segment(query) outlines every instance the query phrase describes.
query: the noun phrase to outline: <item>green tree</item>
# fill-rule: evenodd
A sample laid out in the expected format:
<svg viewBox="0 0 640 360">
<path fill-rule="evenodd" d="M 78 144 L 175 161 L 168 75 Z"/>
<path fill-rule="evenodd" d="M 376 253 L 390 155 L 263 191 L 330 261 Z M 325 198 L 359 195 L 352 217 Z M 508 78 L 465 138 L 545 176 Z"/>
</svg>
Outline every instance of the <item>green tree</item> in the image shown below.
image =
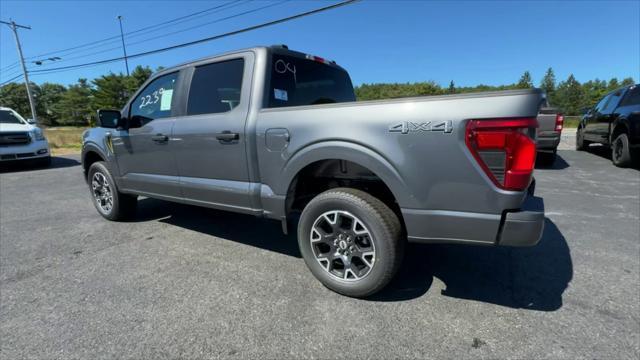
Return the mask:
<svg viewBox="0 0 640 360">
<path fill-rule="evenodd" d="M 95 117 L 95 110 L 93 104 L 93 97 L 91 87 L 86 78 L 79 79 L 77 84 L 70 85 L 68 89 L 64 94 L 58 104 L 56 110 L 60 112 L 61 116 L 59 121 L 60 125 L 75 126 L 89 125 Z"/>
<path fill-rule="evenodd" d="M 621 82 L 621 86 L 630 86 L 635 84 L 635 82 L 633 78 L 632 77 L 628 77 L 622 80 L 624 81 Z"/>
<path fill-rule="evenodd" d="M 566 81 L 561 82 L 558 86 L 556 91 L 558 102 L 554 105 L 561 108 L 564 114 L 569 115 L 579 115 L 583 106 L 584 97 L 583 90 L 580 83 L 575 78 L 573 74 L 570 74 Z"/>
<path fill-rule="evenodd" d="M 26 88 L 23 83 L 10 83 L 0 87 L 0 106 L 8 107 L 13 109 L 25 118 L 31 118 L 31 113 Z"/>
<path fill-rule="evenodd" d="M 35 95 L 37 100 L 36 103 L 39 123 L 48 126 L 56 126 L 61 117 L 60 109 L 57 105 L 61 100 L 67 90 L 66 87 L 60 84 L 50 83 L 47 82 L 40 85 Z"/>
<path fill-rule="evenodd" d="M 153 71 L 147 66 L 143 67 L 139 65 L 131 73 L 128 80 L 128 88 L 129 94 L 132 94 L 152 75 Z"/>
<path fill-rule="evenodd" d="M 92 81 L 95 87 L 92 92 L 93 96 L 93 103 L 96 108 L 109 109 L 121 109 L 126 103 L 129 97 L 130 81 L 128 78 L 121 73 L 119 74 L 109 73 L 108 75 L 104 75 Z"/>
<path fill-rule="evenodd" d="M 531 76 L 529 72 L 530 71 L 525 71 L 516 85 L 517 88 L 533 88 L 533 84 Z"/>
<path fill-rule="evenodd" d="M 456 93 L 456 88 L 453 80 L 451 80 L 449 85 L 448 92 L 449 94 L 453 94 Z"/>
<path fill-rule="evenodd" d="M 554 94 L 556 89 L 556 82 L 555 75 L 553 70 L 550 66 L 546 72 L 540 84 L 540 88 L 545 91 L 549 100 L 553 101 Z"/>
</svg>

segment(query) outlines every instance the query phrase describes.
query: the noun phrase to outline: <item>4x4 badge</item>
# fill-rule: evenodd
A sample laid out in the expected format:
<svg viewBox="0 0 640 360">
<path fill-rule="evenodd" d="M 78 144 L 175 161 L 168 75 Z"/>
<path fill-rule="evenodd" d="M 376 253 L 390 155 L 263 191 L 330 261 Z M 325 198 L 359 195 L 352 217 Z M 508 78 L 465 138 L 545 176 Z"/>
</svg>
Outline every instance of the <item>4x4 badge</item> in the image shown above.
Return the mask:
<svg viewBox="0 0 640 360">
<path fill-rule="evenodd" d="M 441 122 L 425 122 L 417 123 L 406 121 L 394 124 L 389 127 L 389 132 L 399 132 L 403 134 L 406 134 L 410 132 L 416 132 L 441 131 L 445 133 L 451 133 L 453 129 L 451 120 Z"/>
</svg>

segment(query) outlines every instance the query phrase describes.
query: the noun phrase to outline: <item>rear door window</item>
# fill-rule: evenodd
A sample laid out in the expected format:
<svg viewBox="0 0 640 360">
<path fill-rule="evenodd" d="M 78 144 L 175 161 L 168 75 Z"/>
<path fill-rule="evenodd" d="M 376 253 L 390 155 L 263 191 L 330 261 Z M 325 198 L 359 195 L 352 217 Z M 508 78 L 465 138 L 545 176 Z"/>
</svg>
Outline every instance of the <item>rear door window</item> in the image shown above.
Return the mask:
<svg viewBox="0 0 640 360">
<path fill-rule="evenodd" d="M 640 105 L 640 86 L 636 86 L 632 88 L 631 88 L 623 101 L 620 106 L 625 106 Z"/>
<path fill-rule="evenodd" d="M 355 101 L 355 96 L 352 84 L 348 73 L 336 66 L 329 65 L 319 61 L 292 56 L 277 54 L 272 55 L 270 83 L 267 90 L 267 107 L 286 107 Z"/>
<path fill-rule="evenodd" d="M 244 59 L 234 59 L 226 61 L 209 64 L 196 67 L 194 73 L 188 97 L 187 111 L 187 115 L 222 113 L 230 111 L 240 104 L 244 66 Z"/>
</svg>

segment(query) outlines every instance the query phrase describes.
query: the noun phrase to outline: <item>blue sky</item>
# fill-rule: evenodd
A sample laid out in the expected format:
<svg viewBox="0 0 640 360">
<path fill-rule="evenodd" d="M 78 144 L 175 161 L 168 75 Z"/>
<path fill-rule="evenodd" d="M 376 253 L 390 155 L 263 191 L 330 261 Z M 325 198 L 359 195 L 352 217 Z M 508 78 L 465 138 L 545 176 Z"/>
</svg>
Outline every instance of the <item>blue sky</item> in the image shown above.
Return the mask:
<svg viewBox="0 0 640 360">
<path fill-rule="evenodd" d="M 484 84 L 497 85 L 515 82 L 525 70 L 530 70 L 536 85 L 549 65 L 553 67 L 559 80 L 563 80 L 572 72 L 579 81 L 631 76 L 638 82 L 640 78 L 640 1 L 388 1 L 366 0 L 355 4 L 272 27 L 178 50 L 130 60 L 130 65 L 169 66 L 189 60 L 243 47 L 286 43 L 290 48 L 335 60 L 350 71 L 354 83 L 434 81 L 446 87 L 451 79 L 461 86 Z M 228 2 L 222 1 L 4 1 L 0 1 L 0 19 L 30 25 L 33 30 L 19 30 L 26 57 L 66 48 L 120 34 L 116 15 L 122 15 L 125 33 Z M 166 26 L 151 33 L 126 39 L 130 54 L 209 36 L 327 5 L 336 1 L 302 1 L 256 1 L 234 5 L 226 10 L 173 26 Z M 40 66 L 29 64 L 31 69 L 69 65 L 115 57 L 122 54 L 118 41 L 74 54 L 53 54 L 63 57 L 61 61 Z M 88 68 L 31 77 L 34 82 L 74 83 L 79 77 L 93 78 L 110 71 L 124 73 L 124 64 L 119 62 Z M 3 25 L 0 31 L 0 68 L 11 66 L 18 58 L 10 29 Z M 156 39 L 148 39 L 270 4 L 274 6 L 243 16 Z M 14 67 L 0 72 L 0 82 L 4 82 L 20 72 Z M 99 54 L 87 54 L 105 50 Z"/>
</svg>

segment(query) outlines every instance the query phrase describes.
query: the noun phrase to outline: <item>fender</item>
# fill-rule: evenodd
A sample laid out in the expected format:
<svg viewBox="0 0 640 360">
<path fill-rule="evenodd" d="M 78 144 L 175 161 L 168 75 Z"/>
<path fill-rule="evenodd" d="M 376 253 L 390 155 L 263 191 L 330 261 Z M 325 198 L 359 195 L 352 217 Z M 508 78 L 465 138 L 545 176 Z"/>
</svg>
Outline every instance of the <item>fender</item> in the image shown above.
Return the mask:
<svg viewBox="0 0 640 360">
<path fill-rule="evenodd" d="M 633 130 L 635 130 L 630 126 L 632 125 L 630 121 L 625 117 L 617 117 L 611 125 L 610 131 L 609 134 L 609 144 L 613 144 L 614 138 L 613 140 L 613 135 L 616 129 L 621 126 L 627 129 L 627 134 L 631 139 L 631 134 L 633 134 Z"/>
<path fill-rule="evenodd" d="M 107 147 L 103 139 L 103 144 L 98 144 L 91 139 L 85 138 L 81 154 L 81 161 L 83 169 L 85 172 L 85 178 L 87 169 L 85 167 L 86 155 L 90 152 L 96 153 L 104 160 L 107 167 L 111 172 L 113 177 L 116 182 L 116 186 L 121 186 L 120 183 L 119 168 L 118 170 L 116 159 L 113 153 L 107 150 Z"/>
<path fill-rule="evenodd" d="M 289 159 L 282 170 L 281 180 L 277 185 L 274 193 L 286 195 L 290 185 L 296 175 L 306 166 L 314 162 L 323 160 L 336 159 L 353 162 L 368 169 L 381 178 L 384 183 L 391 191 L 401 207 L 416 207 L 417 205 L 411 194 L 406 191 L 407 187 L 399 173 L 396 169 L 384 156 L 361 144 L 344 141 L 324 141 L 308 145 L 294 153 Z"/>
</svg>

